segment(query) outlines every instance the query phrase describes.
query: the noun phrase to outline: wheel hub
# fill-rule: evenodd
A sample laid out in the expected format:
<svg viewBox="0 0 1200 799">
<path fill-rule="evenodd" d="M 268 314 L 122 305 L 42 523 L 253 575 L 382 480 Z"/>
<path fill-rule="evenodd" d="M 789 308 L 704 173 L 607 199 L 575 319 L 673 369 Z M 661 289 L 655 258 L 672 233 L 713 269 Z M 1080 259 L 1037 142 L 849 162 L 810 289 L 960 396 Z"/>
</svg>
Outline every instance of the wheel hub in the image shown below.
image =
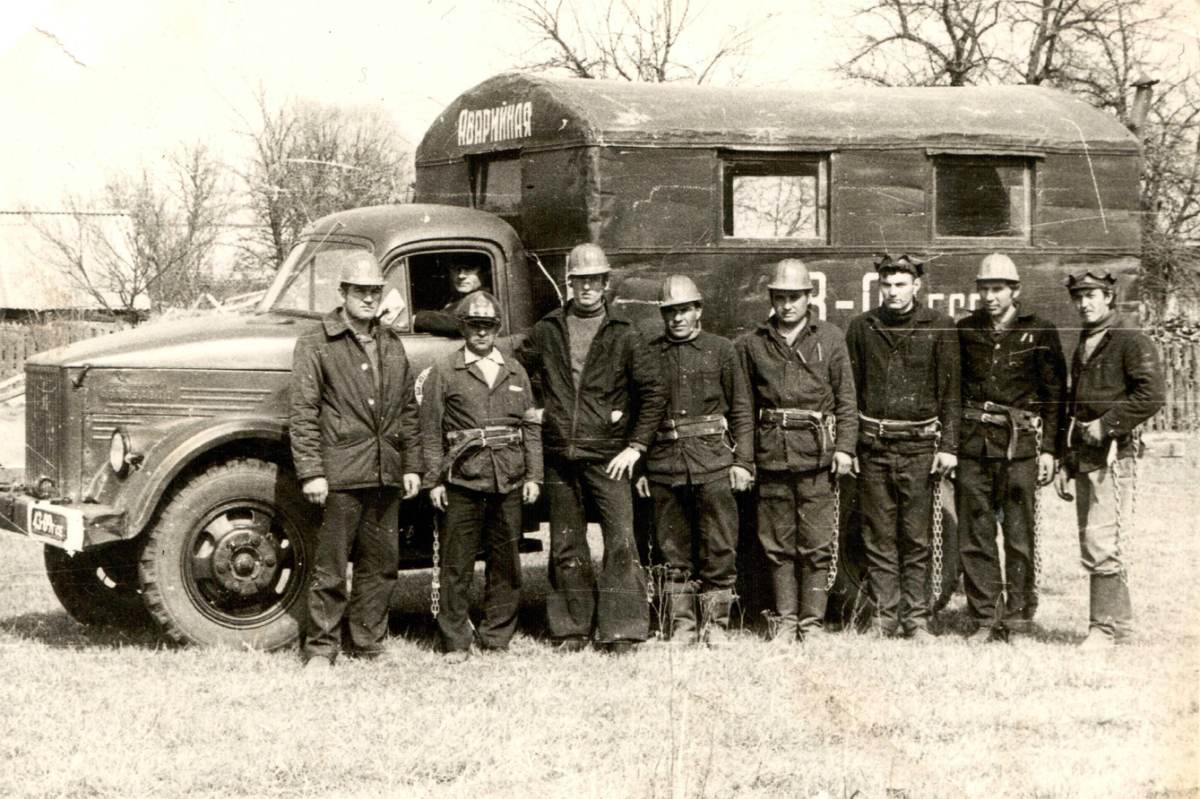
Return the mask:
<svg viewBox="0 0 1200 799">
<path fill-rule="evenodd" d="M 252 529 L 244 529 L 231 532 L 216 543 L 212 558 L 216 581 L 225 589 L 244 596 L 256 594 L 268 588 L 275 579 L 280 559 L 280 548 L 278 540 L 270 533 Z"/>
</svg>

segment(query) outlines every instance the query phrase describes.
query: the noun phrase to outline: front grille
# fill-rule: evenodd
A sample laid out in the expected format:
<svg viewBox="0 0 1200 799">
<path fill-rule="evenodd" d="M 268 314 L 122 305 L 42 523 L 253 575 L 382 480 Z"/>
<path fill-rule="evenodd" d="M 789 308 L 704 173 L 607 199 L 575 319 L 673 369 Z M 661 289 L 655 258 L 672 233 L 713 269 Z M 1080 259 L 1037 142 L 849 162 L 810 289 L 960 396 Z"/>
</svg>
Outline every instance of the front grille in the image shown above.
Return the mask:
<svg viewBox="0 0 1200 799">
<path fill-rule="evenodd" d="M 64 408 L 63 397 L 65 372 L 58 368 L 26 367 L 26 482 L 34 486 L 41 477 L 48 477 L 54 480 L 59 492 L 66 488 L 62 481 L 64 433 Z"/>
</svg>

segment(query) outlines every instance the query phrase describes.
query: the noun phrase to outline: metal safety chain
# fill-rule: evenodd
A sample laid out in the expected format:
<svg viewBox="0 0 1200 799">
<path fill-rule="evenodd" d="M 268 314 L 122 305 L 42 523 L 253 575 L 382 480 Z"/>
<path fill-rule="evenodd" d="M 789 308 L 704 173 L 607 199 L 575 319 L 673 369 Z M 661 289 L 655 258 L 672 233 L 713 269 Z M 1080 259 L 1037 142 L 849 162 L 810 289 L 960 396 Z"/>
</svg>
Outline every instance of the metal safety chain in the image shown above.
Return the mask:
<svg viewBox="0 0 1200 799">
<path fill-rule="evenodd" d="M 931 587 L 934 602 L 940 596 L 943 567 L 943 554 L 942 550 L 943 528 L 942 485 L 942 478 L 938 476 L 935 482 L 932 513 L 933 538 L 932 545 L 932 572 Z"/>
<path fill-rule="evenodd" d="M 840 536 L 840 528 L 839 524 L 840 514 L 840 482 L 835 474 L 833 478 L 833 495 L 832 556 L 831 563 L 828 573 L 826 587 L 826 594 L 832 592 L 837 577 L 838 571 Z"/>
<path fill-rule="evenodd" d="M 1121 567 L 1120 575 L 1123 582 L 1128 583 L 1128 562 L 1127 551 L 1132 540 L 1132 530 L 1138 501 L 1138 481 L 1141 444 L 1141 430 L 1140 426 L 1132 432 L 1133 455 L 1131 467 L 1131 494 L 1129 498 L 1128 514 L 1124 513 L 1121 489 L 1117 471 L 1119 460 L 1116 456 L 1118 444 L 1114 439 L 1110 447 L 1109 467 L 1115 499 L 1116 555 L 1120 559 Z"/>
<path fill-rule="evenodd" d="M 435 510 L 434 515 L 432 558 L 432 576 L 430 602 L 431 615 L 436 619 L 440 610 L 440 535 L 439 512 Z"/>
<path fill-rule="evenodd" d="M 1042 560 L 1041 536 L 1043 524 L 1043 506 L 1040 497 L 1042 487 L 1037 484 L 1037 478 L 1036 473 L 1033 491 L 1033 501 L 1034 521 L 1032 535 L 1033 578 L 1031 588 L 1031 595 L 1034 600 L 1038 599 L 1040 579 L 1043 565 Z M 1035 429 L 1036 440 L 1035 451 L 1035 461 L 1040 458 L 1043 430 L 1040 417 L 1038 417 L 1038 423 Z"/>
</svg>

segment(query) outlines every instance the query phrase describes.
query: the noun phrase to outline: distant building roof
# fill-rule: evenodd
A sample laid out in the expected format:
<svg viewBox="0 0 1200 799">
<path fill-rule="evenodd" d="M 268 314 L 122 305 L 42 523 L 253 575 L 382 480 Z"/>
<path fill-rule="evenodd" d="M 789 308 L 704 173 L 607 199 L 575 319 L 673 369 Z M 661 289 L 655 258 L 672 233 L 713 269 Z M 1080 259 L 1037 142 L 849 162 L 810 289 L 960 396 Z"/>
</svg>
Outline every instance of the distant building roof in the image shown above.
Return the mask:
<svg viewBox="0 0 1200 799">
<path fill-rule="evenodd" d="M 1117 119 L 1064 92 L 1036 86 L 941 87 L 908 88 L 764 89 L 549 78 L 508 72 L 477 85 L 452 102 L 430 128 L 417 151 L 417 164 L 457 158 L 475 152 L 584 144 L 685 147 L 690 146 L 793 150 L 807 148 L 826 150 L 925 146 L 1042 151 L 1139 152 L 1139 142 Z"/>
</svg>

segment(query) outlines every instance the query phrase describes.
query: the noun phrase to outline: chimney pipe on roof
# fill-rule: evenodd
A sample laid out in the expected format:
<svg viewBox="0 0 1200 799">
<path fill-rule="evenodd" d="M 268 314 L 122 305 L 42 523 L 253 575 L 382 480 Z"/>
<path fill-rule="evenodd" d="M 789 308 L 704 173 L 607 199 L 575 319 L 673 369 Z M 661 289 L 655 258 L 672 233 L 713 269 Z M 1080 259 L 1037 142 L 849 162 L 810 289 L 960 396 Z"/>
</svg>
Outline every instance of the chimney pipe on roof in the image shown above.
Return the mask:
<svg viewBox="0 0 1200 799">
<path fill-rule="evenodd" d="M 1143 137 L 1153 94 L 1153 86 L 1160 81 L 1148 77 L 1143 73 L 1132 84 L 1135 88 L 1135 94 L 1128 127 L 1139 137 Z"/>
</svg>

